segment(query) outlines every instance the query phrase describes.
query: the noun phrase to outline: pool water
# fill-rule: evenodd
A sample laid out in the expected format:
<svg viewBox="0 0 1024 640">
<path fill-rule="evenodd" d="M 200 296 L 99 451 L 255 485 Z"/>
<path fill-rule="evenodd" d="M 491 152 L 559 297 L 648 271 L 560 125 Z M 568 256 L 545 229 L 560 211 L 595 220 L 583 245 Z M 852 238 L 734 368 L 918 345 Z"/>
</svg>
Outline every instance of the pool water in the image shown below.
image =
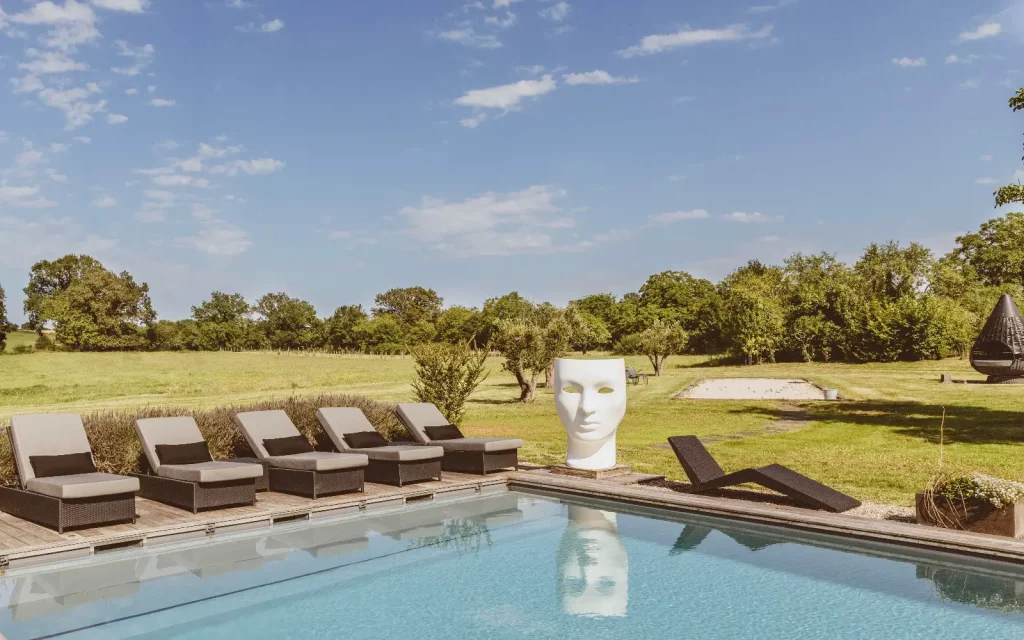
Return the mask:
<svg viewBox="0 0 1024 640">
<path fill-rule="evenodd" d="M 123 551 L 57 566 L 8 573 L 0 581 L 0 632 L 9 640 L 34 638 L 289 639 L 336 638 L 638 638 L 767 639 L 825 638 L 1024 639 L 1024 570 L 1020 567 L 699 516 L 640 509 L 611 503 L 566 501 L 553 497 L 511 492 L 503 494 L 321 524 L 291 524 L 214 541 Z"/>
</svg>

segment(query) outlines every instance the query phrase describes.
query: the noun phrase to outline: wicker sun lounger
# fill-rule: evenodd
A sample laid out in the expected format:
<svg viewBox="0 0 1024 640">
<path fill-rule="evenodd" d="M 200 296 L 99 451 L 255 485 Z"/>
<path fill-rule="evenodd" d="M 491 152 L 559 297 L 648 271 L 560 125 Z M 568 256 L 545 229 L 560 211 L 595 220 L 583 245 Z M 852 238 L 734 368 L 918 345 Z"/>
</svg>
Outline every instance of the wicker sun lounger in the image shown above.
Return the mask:
<svg viewBox="0 0 1024 640">
<path fill-rule="evenodd" d="M 137 474 L 140 484 L 142 497 L 171 505 L 197 513 L 201 509 L 212 509 L 234 506 L 255 504 L 256 482 L 263 474 L 262 464 L 212 460 L 195 420 L 190 417 L 164 417 L 137 420 L 135 425 L 151 474 Z M 166 459 L 173 455 L 168 446 L 181 445 L 199 446 L 199 455 L 181 457 L 181 453 L 177 454 L 181 462 L 168 464 Z"/>
<path fill-rule="evenodd" d="M 135 521 L 135 494 L 140 490 L 139 481 L 132 477 L 96 472 L 92 461 L 90 445 L 80 416 L 76 414 L 33 414 L 13 416 L 8 431 L 21 488 L 0 487 L 0 510 L 17 517 L 54 528 L 60 533 L 73 528 Z M 38 474 L 35 466 L 51 466 L 43 475 Z M 76 459 L 80 464 L 72 465 L 60 460 Z M 64 473 L 54 467 L 63 467 L 70 473 Z M 69 466 L 86 467 L 72 470 Z"/>
<path fill-rule="evenodd" d="M 303 438 L 283 409 L 237 413 L 233 419 L 258 459 L 268 467 L 270 491 L 295 494 L 313 498 L 331 494 L 356 491 L 361 492 L 364 486 L 364 472 L 368 462 L 367 455 L 360 454 L 312 451 L 307 440 L 305 444 L 308 449 L 302 452 L 284 455 L 270 455 L 265 441 L 272 440 Z"/>
<path fill-rule="evenodd" d="M 366 455 L 369 460 L 366 472 L 366 481 L 402 486 L 410 482 L 441 479 L 444 450 L 438 446 L 402 445 L 390 445 L 381 437 L 376 437 L 377 432 L 360 409 L 349 407 L 326 407 L 316 410 L 317 419 L 337 449 L 343 453 L 357 453 Z M 382 443 L 364 447 L 351 446 L 345 437 L 355 441 L 362 436 L 372 438 Z"/>
<path fill-rule="evenodd" d="M 697 493 L 748 483 L 754 483 L 785 495 L 804 506 L 834 512 L 843 512 L 861 505 L 858 500 L 809 478 L 786 467 L 776 464 L 758 468 L 750 468 L 726 474 L 696 436 L 675 436 L 667 439 Z"/>
<path fill-rule="evenodd" d="M 433 403 L 399 403 L 397 407 L 397 415 L 416 442 L 422 445 L 438 445 L 444 449 L 443 468 L 447 471 L 482 474 L 506 468 L 516 468 L 518 464 L 518 450 L 523 444 L 520 438 L 465 438 L 452 426 Z M 443 427 L 449 430 L 454 430 L 454 438 L 431 438 L 428 431 L 435 427 Z"/>
</svg>

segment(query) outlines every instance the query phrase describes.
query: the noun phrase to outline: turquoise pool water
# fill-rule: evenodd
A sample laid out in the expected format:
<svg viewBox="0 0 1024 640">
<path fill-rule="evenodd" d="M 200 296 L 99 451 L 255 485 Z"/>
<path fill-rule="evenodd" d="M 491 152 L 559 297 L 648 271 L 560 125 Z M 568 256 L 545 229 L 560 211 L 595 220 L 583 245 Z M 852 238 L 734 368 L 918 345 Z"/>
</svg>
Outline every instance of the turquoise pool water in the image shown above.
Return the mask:
<svg viewBox="0 0 1024 640">
<path fill-rule="evenodd" d="M 1013 566 L 972 561 L 941 554 L 918 554 L 902 549 L 704 517 L 641 510 L 608 503 L 562 502 L 555 498 L 511 493 L 326 524 L 278 525 L 269 531 L 217 542 L 118 552 L 86 561 L 0 577 L 0 630 L 8 640 L 35 638 L 303 639 L 324 638 L 637 638 L 766 639 L 827 638 L 1024 639 L 1024 570 Z"/>
</svg>

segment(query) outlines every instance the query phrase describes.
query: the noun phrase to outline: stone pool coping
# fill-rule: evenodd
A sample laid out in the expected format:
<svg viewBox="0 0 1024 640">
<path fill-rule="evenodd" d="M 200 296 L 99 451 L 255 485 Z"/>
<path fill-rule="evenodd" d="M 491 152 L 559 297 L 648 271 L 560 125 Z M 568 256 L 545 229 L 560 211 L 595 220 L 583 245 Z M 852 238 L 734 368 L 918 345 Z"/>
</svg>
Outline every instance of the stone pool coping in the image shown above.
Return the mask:
<svg viewBox="0 0 1024 640">
<path fill-rule="evenodd" d="M 575 497 L 606 499 L 638 506 L 715 516 L 855 539 L 886 543 L 1024 565 L 1024 540 L 938 528 L 929 526 L 824 512 L 734 499 L 670 492 L 640 486 L 626 486 L 609 482 L 580 479 L 554 475 L 542 470 L 512 473 L 508 477 L 509 489 L 532 489 Z"/>
</svg>

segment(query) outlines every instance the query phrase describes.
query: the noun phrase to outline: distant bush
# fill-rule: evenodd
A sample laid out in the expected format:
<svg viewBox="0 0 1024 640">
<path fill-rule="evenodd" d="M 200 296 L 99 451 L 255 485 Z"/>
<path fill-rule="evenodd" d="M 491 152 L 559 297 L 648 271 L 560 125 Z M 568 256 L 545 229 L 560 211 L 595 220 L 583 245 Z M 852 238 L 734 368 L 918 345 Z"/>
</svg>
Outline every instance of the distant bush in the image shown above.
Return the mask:
<svg viewBox="0 0 1024 640">
<path fill-rule="evenodd" d="M 487 349 L 475 351 L 464 345 L 454 345 L 438 343 L 421 345 L 412 350 L 417 378 L 413 384 L 417 398 L 421 402 L 434 403 L 452 425 L 460 425 L 464 415 L 466 402 L 472 393 L 487 376 L 485 365 L 488 355 Z"/>
<path fill-rule="evenodd" d="M 32 353 L 36 350 L 32 345 L 19 345 L 12 348 L 8 353 L 15 355 L 20 355 Z"/>
<path fill-rule="evenodd" d="M 138 472 L 141 446 L 134 429 L 135 419 L 142 418 L 173 416 L 191 416 L 195 419 L 215 458 L 255 457 L 243 436 L 231 419 L 236 412 L 284 409 L 299 430 L 306 435 L 318 450 L 331 450 L 332 446 L 329 438 L 323 432 L 314 414 L 318 408 L 332 406 L 359 407 L 379 432 L 389 439 L 400 440 L 408 439 L 406 433 L 395 416 L 395 405 L 358 396 L 342 394 L 326 394 L 312 397 L 298 397 L 203 410 L 195 410 L 160 407 L 143 408 L 133 411 L 111 411 L 82 414 L 98 470 L 102 472 L 122 474 Z M 0 482 L 9 485 L 17 484 L 17 475 L 13 463 L 11 447 L 5 431 L 0 440 Z"/>
<path fill-rule="evenodd" d="M 56 346 L 53 340 L 47 334 L 39 334 L 34 345 L 35 350 L 40 351 L 46 351 L 55 350 Z"/>
</svg>

